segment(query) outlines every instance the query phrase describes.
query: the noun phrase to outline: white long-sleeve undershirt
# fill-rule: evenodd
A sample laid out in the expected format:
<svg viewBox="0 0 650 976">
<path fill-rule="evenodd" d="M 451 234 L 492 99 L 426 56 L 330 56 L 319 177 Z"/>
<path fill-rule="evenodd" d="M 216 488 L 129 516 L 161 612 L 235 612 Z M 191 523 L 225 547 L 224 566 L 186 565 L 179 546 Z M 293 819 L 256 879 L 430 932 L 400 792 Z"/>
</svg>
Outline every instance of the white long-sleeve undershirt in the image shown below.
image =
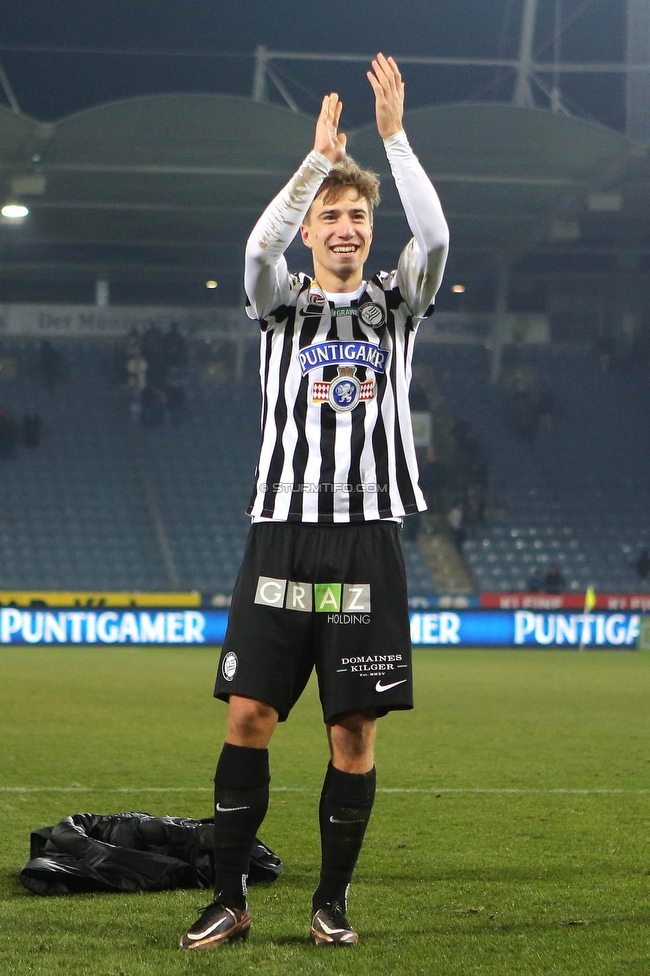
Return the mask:
<svg viewBox="0 0 650 976">
<path fill-rule="evenodd" d="M 398 264 L 397 283 L 403 298 L 414 316 L 421 318 L 431 304 L 440 285 L 448 251 L 449 233 L 438 195 L 410 146 L 403 130 L 383 142 L 391 170 L 413 237 L 402 252 Z M 247 244 L 245 262 L 245 288 L 250 304 L 249 315 L 259 320 L 290 300 L 290 280 L 284 253 L 296 235 L 323 181 L 333 167 L 328 158 L 312 150 L 288 183 L 268 206 L 254 227 Z"/>
</svg>

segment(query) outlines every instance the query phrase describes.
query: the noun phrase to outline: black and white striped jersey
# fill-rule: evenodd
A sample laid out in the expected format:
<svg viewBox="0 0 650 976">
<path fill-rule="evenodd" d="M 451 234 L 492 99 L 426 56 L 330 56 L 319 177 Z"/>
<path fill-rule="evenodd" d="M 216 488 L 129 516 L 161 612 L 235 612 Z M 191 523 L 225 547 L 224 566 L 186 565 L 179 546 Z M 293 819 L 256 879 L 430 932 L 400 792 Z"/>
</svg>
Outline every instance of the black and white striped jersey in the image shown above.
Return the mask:
<svg viewBox="0 0 650 976">
<path fill-rule="evenodd" d="M 408 398 L 414 341 L 418 323 L 430 313 L 446 257 L 446 226 L 437 196 L 402 134 L 386 141 L 387 153 L 414 237 L 402 253 L 397 270 L 377 274 L 352 295 L 329 295 L 306 274 L 289 275 L 282 255 L 299 226 L 329 168 L 329 161 L 314 152 L 267 210 L 252 233 L 247 250 L 246 277 L 249 317 L 259 319 L 261 331 L 262 438 L 253 495 L 248 511 L 254 522 L 266 519 L 312 523 L 343 523 L 395 518 L 427 508 L 419 485 Z M 427 224 L 427 203 L 431 213 Z"/>
</svg>

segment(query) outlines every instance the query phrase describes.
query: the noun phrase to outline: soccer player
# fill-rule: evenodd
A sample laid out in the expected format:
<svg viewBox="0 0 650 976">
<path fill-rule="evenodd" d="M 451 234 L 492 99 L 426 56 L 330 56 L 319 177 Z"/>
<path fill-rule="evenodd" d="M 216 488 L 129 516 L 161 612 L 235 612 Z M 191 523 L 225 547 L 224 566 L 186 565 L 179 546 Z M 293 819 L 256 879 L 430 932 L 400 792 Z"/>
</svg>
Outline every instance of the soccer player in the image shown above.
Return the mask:
<svg viewBox="0 0 650 976">
<path fill-rule="evenodd" d="M 373 207 L 378 203 L 378 179 L 345 156 L 346 138 L 339 130 L 342 103 L 335 92 L 323 98 L 312 151 L 254 227 L 246 250 L 245 282 L 249 314 L 261 327 L 262 440 L 250 513 L 253 522 L 235 591 L 214 694 L 229 703 L 227 735 L 215 774 L 215 898 L 181 940 L 183 949 L 200 949 L 247 937 L 250 927 L 245 878 L 252 844 L 267 811 L 270 779 L 267 748 L 278 721 L 285 721 L 315 666 L 331 755 L 320 800 L 321 874 L 312 902 L 311 938 L 318 944 L 351 945 L 359 939 L 346 917 L 348 889 L 372 809 L 375 792 L 374 744 L 377 718 L 392 710 L 413 708 L 406 577 L 399 538 L 402 517 L 426 508 L 419 484 L 408 402 L 413 344 L 419 322 L 431 313 L 448 251 L 448 230 L 437 194 L 410 147 L 402 127 L 404 87 L 396 61 L 378 54 L 367 76 L 375 94 L 376 121 L 412 234 L 394 271 L 363 278 L 373 233 Z M 298 232 L 312 253 L 314 276 L 289 274 L 283 254 Z"/>
</svg>

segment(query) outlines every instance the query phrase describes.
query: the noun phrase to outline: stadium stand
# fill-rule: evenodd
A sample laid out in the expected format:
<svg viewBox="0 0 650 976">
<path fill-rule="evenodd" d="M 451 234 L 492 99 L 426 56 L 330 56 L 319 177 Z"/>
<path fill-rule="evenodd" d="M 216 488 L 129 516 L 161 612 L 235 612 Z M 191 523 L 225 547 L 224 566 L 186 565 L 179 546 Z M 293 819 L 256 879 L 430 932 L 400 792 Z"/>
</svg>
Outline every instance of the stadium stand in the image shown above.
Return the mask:
<svg viewBox="0 0 650 976">
<path fill-rule="evenodd" d="M 249 524 L 244 512 L 256 456 L 259 406 L 252 357 L 243 384 L 223 376 L 215 383 L 194 369 L 182 422 L 148 429 L 130 420 L 127 408 L 120 409 L 110 344 L 89 340 L 61 341 L 64 379 L 48 391 L 39 372 L 38 343 L 7 338 L 2 355 L 17 366 L 0 377 L 0 405 L 19 418 L 33 406 L 44 417 L 45 435 L 37 448 L 18 447 L 15 458 L 2 462 L 3 514 L 0 526 L 0 584 L 3 588 L 156 590 L 181 588 L 230 597 Z M 650 592 L 650 580 L 640 580 L 633 568 L 641 548 L 650 546 L 650 459 L 640 447 L 650 435 L 645 374 L 632 370 L 602 373 L 597 356 L 584 348 L 530 347 L 510 350 L 504 364 L 504 384 L 490 384 L 488 352 L 480 346 L 422 344 L 417 353 L 417 364 L 431 366 L 451 411 L 472 424 L 490 461 L 489 501 L 484 524 L 469 528 L 463 551 L 480 591 L 525 591 L 534 566 L 544 574 L 551 564 L 559 567 L 568 590 L 578 592 L 590 585 L 603 592 Z M 550 421 L 523 438 L 511 423 L 516 384 L 544 381 L 551 385 L 555 399 Z M 418 542 L 404 540 L 410 593 L 435 596 L 436 588 Z"/>
<path fill-rule="evenodd" d="M 648 592 L 650 582 L 638 580 L 634 567 L 639 551 L 650 543 L 650 515 L 647 502 L 650 483 L 650 459 L 645 449 L 650 433 L 646 372 L 630 370 L 602 374 L 596 354 L 584 348 L 558 347 L 512 347 L 504 363 L 504 384 L 490 384 L 488 351 L 478 346 L 419 346 L 418 362 L 432 365 L 441 388 L 454 413 L 472 423 L 489 458 L 490 498 L 485 525 L 477 526 L 464 544 L 464 554 L 482 591 L 524 591 L 535 565 L 543 575 L 551 564 L 559 567 L 569 591 L 580 591 L 590 584 L 604 592 Z M 517 384 L 548 382 L 555 400 L 549 422 L 523 436 L 512 425 L 512 406 Z"/>
<path fill-rule="evenodd" d="M 3 511 L 0 532 L 0 587 L 44 589 L 191 589 L 229 597 L 244 547 L 248 521 L 244 514 L 257 447 L 258 401 L 252 358 L 245 372 L 251 379 L 241 385 L 227 378 L 215 383 L 194 372 L 182 423 L 146 429 L 130 420 L 127 409 L 119 409 L 111 345 L 91 340 L 60 342 L 66 377 L 48 392 L 39 373 L 37 342 L 7 338 L 2 354 L 18 366 L 0 377 L 0 405 L 18 417 L 34 406 L 45 420 L 44 440 L 36 449 L 19 448 L 13 460 L 2 461 Z M 633 371 L 601 373 L 597 356 L 583 348 L 531 347 L 511 350 L 504 364 L 504 384 L 490 384 L 488 352 L 479 346 L 420 345 L 417 363 L 431 366 L 452 412 L 472 423 L 489 459 L 490 499 L 484 524 L 470 528 L 463 550 L 480 591 L 525 591 L 532 569 L 558 565 L 570 592 L 592 585 L 602 592 L 650 591 L 650 580 L 639 580 L 634 567 L 640 549 L 650 546 L 650 514 L 647 507 L 650 461 L 640 446 L 650 434 L 645 375 Z M 550 383 L 555 399 L 550 423 L 523 440 L 509 422 L 514 386 L 522 378 Z M 436 588 L 418 542 L 404 540 L 410 593 L 435 596 Z"/>
<path fill-rule="evenodd" d="M 190 367 L 187 402 L 179 421 L 148 429 L 133 421 L 116 385 L 112 345 L 92 340 L 56 342 L 62 356 L 62 379 L 48 392 L 39 371 L 38 342 L 6 339 L 1 354 L 16 367 L 0 378 L 0 408 L 9 409 L 17 418 L 34 406 L 44 419 L 44 439 L 36 449 L 19 448 L 13 459 L 0 462 L 3 490 L 3 514 L 0 523 L 0 589 L 195 590 L 228 601 L 243 553 L 248 526 L 246 511 L 258 444 L 259 402 L 254 358 L 247 363 L 245 382 L 207 380 L 201 362 Z M 436 588 L 416 542 L 407 541 L 404 545 L 411 593 L 434 596 Z"/>
<path fill-rule="evenodd" d="M 19 448 L 14 458 L 2 462 L 2 518 L 0 524 L 0 581 L 3 588 L 48 589 L 85 588 L 85 584 L 98 589 L 169 589 L 161 564 L 155 532 L 149 518 L 131 458 L 125 449 L 124 426 L 116 412 L 114 392 L 103 378 L 110 367 L 110 351 L 86 342 L 61 344 L 67 380 L 56 384 L 51 392 L 45 389 L 38 371 L 38 347 L 36 343 L 5 340 L 3 354 L 17 361 L 16 376 L 0 380 L 0 405 L 18 417 L 34 406 L 44 419 L 44 437 L 36 449 Z"/>
</svg>

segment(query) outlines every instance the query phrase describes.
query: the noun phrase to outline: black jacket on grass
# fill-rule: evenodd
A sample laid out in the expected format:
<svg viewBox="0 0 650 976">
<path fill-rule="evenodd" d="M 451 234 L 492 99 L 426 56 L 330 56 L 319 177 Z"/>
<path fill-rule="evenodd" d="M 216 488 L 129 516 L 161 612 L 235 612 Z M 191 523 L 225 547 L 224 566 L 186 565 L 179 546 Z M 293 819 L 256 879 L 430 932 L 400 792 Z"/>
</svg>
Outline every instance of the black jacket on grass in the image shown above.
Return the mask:
<svg viewBox="0 0 650 976">
<path fill-rule="evenodd" d="M 19 881 L 27 890 L 40 895 L 64 895 L 85 892 L 109 891 L 120 892 L 156 891 L 183 888 L 212 888 L 214 883 L 213 846 L 213 817 L 200 820 L 169 817 L 156 818 L 146 813 L 131 812 L 113 815 L 78 814 L 64 818 L 56 826 L 42 828 L 31 833 L 30 860 L 20 872 Z M 256 839 L 251 858 L 249 879 L 251 883 L 275 881 L 282 871 L 282 861 L 268 848 Z"/>
</svg>

